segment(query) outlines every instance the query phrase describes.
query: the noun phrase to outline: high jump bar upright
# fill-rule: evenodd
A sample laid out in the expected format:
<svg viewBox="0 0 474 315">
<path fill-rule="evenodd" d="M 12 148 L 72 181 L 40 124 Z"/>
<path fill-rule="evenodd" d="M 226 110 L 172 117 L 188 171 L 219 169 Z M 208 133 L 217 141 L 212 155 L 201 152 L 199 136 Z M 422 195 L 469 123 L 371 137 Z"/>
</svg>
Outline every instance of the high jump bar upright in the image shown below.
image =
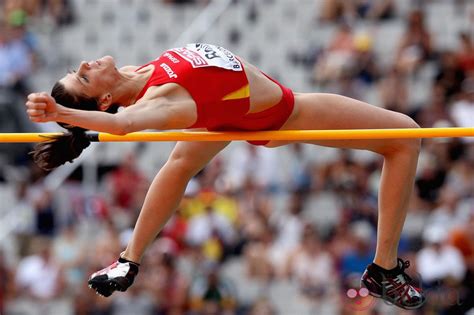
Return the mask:
<svg viewBox="0 0 474 315">
<path fill-rule="evenodd" d="M 462 127 L 452 127 L 448 128 L 415 128 L 393 129 L 355 129 L 333 130 L 290 130 L 268 131 L 237 131 L 219 132 L 185 131 L 147 132 L 136 132 L 121 136 L 104 133 L 89 132 L 87 135 L 92 142 L 142 142 L 165 141 L 221 141 L 244 140 L 258 141 L 259 140 L 282 140 L 286 141 L 291 140 L 343 140 L 413 138 L 440 138 L 463 137 L 474 137 L 474 127 L 460 128 Z M 61 133 L 0 133 L 0 143 L 17 143 L 40 142 L 49 140 L 52 136 L 61 135 Z"/>
</svg>

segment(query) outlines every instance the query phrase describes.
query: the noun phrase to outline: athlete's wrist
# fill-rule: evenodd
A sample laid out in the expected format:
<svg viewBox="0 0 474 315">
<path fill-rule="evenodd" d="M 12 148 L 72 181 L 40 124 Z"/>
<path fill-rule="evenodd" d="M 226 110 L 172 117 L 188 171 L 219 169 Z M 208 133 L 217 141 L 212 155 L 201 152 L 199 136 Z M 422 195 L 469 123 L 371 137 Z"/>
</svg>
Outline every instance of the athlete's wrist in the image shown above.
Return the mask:
<svg viewBox="0 0 474 315">
<path fill-rule="evenodd" d="M 72 116 L 71 115 L 71 109 L 66 107 L 59 104 L 57 104 L 56 107 L 56 111 L 55 120 L 59 122 L 68 123 L 68 117 Z"/>
</svg>

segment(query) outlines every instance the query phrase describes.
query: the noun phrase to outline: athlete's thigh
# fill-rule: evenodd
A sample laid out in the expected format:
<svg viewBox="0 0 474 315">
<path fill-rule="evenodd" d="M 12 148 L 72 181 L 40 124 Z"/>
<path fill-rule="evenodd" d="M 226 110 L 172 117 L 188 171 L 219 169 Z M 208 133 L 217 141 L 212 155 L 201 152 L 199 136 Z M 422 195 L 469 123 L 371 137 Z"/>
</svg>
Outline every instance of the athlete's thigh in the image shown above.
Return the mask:
<svg viewBox="0 0 474 315">
<path fill-rule="evenodd" d="M 203 168 L 207 163 L 231 142 L 209 142 L 205 141 L 201 142 L 187 141 L 178 142 L 170 155 L 168 162 L 177 162 L 189 168 L 199 170 Z"/>
<path fill-rule="evenodd" d="M 360 129 L 412 128 L 415 128 L 419 126 L 409 117 L 400 113 L 388 110 L 378 107 L 353 99 L 334 94 L 314 93 L 308 94 L 305 93 L 301 94 L 295 94 L 295 111 L 281 129 L 290 130 L 309 130 Z M 320 140 L 316 141 L 303 141 L 307 143 L 342 148 L 366 149 L 378 152 L 380 148 L 391 144 L 396 145 L 397 140 Z M 267 146 L 276 146 L 299 141 L 283 142 L 272 141 Z"/>
</svg>

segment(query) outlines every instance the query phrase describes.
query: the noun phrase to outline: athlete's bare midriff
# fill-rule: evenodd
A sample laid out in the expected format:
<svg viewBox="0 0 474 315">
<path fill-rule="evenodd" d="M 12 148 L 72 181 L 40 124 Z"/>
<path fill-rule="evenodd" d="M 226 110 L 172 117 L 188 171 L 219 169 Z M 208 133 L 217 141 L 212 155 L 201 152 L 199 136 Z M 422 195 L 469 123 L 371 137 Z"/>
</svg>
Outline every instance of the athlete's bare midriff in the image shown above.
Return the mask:
<svg viewBox="0 0 474 315">
<path fill-rule="evenodd" d="M 250 89 L 250 108 L 249 113 L 255 113 L 263 111 L 271 107 L 276 104 L 280 101 L 282 97 L 282 93 L 281 89 L 277 84 L 266 77 L 258 68 L 247 62 L 241 58 L 239 58 L 243 64 L 246 75 L 249 83 Z"/>
</svg>

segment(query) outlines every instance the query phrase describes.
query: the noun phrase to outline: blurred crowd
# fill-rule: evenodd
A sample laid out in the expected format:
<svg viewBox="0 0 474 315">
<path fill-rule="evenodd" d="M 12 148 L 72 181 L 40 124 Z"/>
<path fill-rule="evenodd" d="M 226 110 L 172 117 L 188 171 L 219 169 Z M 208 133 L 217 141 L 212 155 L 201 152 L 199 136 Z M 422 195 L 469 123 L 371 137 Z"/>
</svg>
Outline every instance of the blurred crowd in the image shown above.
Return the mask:
<svg viewBox="0 0 474 315">
<path fill-rule="evenodd" d="M 40 52 L 40 45 L 38 34 L 38 29 L 57 29 L 75 22 L 68 0 L 0 0 L 0 132 L 31 132 L 36 131 L 36 127 L 27 120 L 24 114 L 23 106 L 26 95 L 31 92 L 31 86 L 30 76 L 44 64 L 43 57 Z M 0 161 L 4 164 L 18 164 L 23 165 L 25 161 L 25 153 L 29 148 L 23 145 L 14 145 L 0 144 Z M 0 178 L 4 177 L 6 165 L 1 165 L 0 170 Z"/>
<path fill-rule="evenodd" d="M 29 91 L 28 84 L 28 77 L 41 63 L 38 48 L 39 43 L 33 27 L 40 25 L 43 26 L 49 24 L 53 27 L 59 27 L 73 23 L 74 19 L 68 0 L 48 0 L 44 1 L 36 0 L 5 0 L 0 2 L 0 31 L 0 87 L 12 90 L 19 93 L 24 94 Z"/>
<path fill-rule="evenodd" d="M 125 293 L 117 293 L 106 300 L 87 288 L 87 276 L 115 261 L 129 239 L 152 175 L 144 173 L 138 164 L 136 151 L 125 154 L 120 165 L 102 165 L 98 191 L 86 190 L 81 181 L 84 174 L 75 172 L 57 191 L 48 191 L 44 183 L 45 173 L 36 168 L 24 151 L 0 150 L 1 169 L 0 182 L 15 183 L 16 209 L 26 215 L 14 235 L 15 258 L 0 249 L 0 315 L 110 315 L 291 314 L 398 314 L 403 312 L 367 298 L 356 301 L 348 292 L 358 288 L 361 273 L 374 257 L 377 216 L 377 196 L 382 160 L 376 156 L 361 158 L 352 151 L 340 150 L 329 158 L 316 161 L 317 148 L 298 145 L 289 146 L 286 163 L 282 163 L 279 151 L 242 144 L 229 159 L 220 155 L 191 181 L 181 204 L 144 257 L 136 283 Z M 424 7 L 415 8 L 408 16 L 399 16 L 396 1 L 351 0 L 347 1 L 323 1 L 322 10 L 315 15 L 316 22 L 338 25 L 330 43 L 304 60 L 315 85 L 330 91 L 357 98 L 360 92 L 370 88 L 378 90 L 382 107 L 408 114 L 423 127 L 474 126 L 474 46 L 472 28 L 459 32 L 457 48 L 440 50 L 425 23 Z M 413 194 L 400 246 L 400 256 L 411 261 L 410 273 L 426 290 L 429 302 L 418 314 L 465 314 L 474 307 L 474 141 L 460 138 L 424 140 Z M 68 0 L 2 0 L 0 22 L 0 106 L 1 131 L 23 131 L 21 118 L 16 124 L 1 118 L 13 103 L 22 108 L 25 94 L 29 92 L 28 77 L 41 63 L 35 31 L 36 26 L 59 28 L 76 23 L 74 11 Z M 397 20 L 406 27 L 398 41 L 398 49 L 388 65 L 381 64 L 370 35 L 354 33 L 353 25 L 366 20 Z M 413 104 L 408 96 L 411 82 L 426 65 L 434 67 L 429 102 Z"/>
<path fill-rule="evenodd" d="M 472 101 L 472 95 L 474 88 L 474 44 L 472 30 L 467 29 L 459 32 L 457 48 L 451 49 L 436 49 L 436 38 L 429 32 L 425 20 L 425 15 L 422 9 L 417 9 L 410 12 L 406 19 L 404 32 L 399 39 L 394 58 L 388 65 L 382 65 L 377 60 L 384 56 L 377 56 L 373 46 L 373 39 L 370 32 L 356 32 L 347 19 L 342 19 L 328 46 L 320 50 L 310 59 L 314 60 L 313 77 L 316 84 L 337 93 L 361 99 L 361 92 L 369 88 L 376 88 L 380 101 L 380 106 L 410 115 L 423 127 L 433 127 L 435 123 L 443 122 L 459 126 L 472 126 Z M 410 104 L 409 95 L 409 89 L 410 79 L 417 79 L 424 67 L 434 68 L 434 75 L 432 79 L 430 104 Z"/>
</svg>

